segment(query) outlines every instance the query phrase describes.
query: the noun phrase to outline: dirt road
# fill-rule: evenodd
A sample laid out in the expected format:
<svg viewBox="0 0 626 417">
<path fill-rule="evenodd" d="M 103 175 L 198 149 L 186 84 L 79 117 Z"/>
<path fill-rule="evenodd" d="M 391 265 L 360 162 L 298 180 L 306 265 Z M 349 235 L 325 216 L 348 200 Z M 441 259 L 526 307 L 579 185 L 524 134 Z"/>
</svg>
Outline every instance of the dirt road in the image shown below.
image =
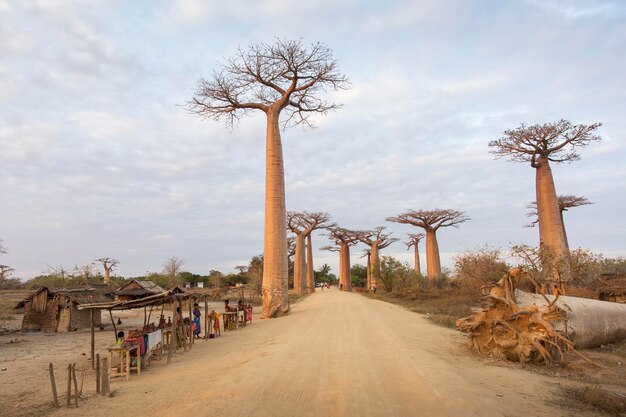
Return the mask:
<svg viewBox="0 0 626 417">
<path fill-rule="evenodd" d="M 555 391 L 546 378 L 524 370 L 491 365 L 470 355 L 464 347 L 465 339 L 453 331 L 434 326 L 421 316 L 394 305 L 366 298 L 357 294 L 325 289 L 294 305 L 291 315 L 280 319 L 255 321 L 252 325 L 214 340 L 197 342 L 191 352 L 175 356 L 171 364 L 157 363 L 140 376 L 133 376 L 130 382 L 112 382 L 115 398 L 92 397 L 77 410 L 63 409 L 53 415 L 90 416 L 426 416 L 552 416 L 569 415 L 549 403 Z"/>
</svg>

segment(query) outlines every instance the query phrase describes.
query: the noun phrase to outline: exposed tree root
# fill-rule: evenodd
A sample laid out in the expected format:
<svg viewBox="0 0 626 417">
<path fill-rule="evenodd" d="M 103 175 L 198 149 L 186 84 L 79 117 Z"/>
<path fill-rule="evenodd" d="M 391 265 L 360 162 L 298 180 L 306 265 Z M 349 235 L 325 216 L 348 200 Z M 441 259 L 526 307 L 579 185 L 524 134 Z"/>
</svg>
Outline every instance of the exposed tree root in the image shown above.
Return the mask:
<svg viewBox="0 0 626 417">
<path fill-rule="evenodd" d="M 541 362 L 549 365 L 565 361 L 564 351 L 573 352 L 588 362 L 593 363 L 574 349 L 573 342 L 556 327 L 566 329 L 567 312 L 546 298 L 546 306 L 538 306 L 534 304 L 527 306 L 520 306 L 515 298 L 513 282 L 514 276 L 509 273 L 497 283 L 483 287 L 481 299 L 482 311 L 458 320 L 456 324 L 458 330 L 469 335 L 469 348 L 483 354 L 522 363 Z"/>
</svg>

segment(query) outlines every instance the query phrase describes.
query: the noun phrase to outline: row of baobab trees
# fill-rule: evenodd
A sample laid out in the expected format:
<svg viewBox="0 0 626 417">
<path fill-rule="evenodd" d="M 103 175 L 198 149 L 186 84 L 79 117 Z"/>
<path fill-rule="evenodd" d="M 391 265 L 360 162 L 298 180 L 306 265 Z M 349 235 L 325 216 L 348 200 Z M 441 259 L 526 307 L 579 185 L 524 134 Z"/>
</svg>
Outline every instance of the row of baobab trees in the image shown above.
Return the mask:
<svg viewBox="0 0 626 417">
<path fill-rule="evenodd" d="M 325 234 L 334 244 L 320 249 L 339 253 L 339 283 L 342 290 L 351 291 L 352 287 L 350 257 L 350 248 L 359 243 L 366 244 L 364 255 L 367 259 L 367 289 L 376 289 L 380 284 L 380 251 L 398 240 L 385 230 L 385 226 L 379 226 L 369 230 L 353 230 L 342 227 L 330 221 L 330 215 L 325 212 L 297 212 L 289 211 L 287 215 L 287 229 L 295 235 L 289 243 L 288 255 L 294 255 L 294 291 L 299 294 L 315 292 L 313 261 L 312 232 L 319 229 L 325 229 Z M 387 221 L 412 225 L 423 229 L 425 233 L 409 233 L 406 243 L 407 249 L 414 248 L 414 269 L 417 275 L 421 275 L 419 244 L 422 239 L 426 238 L 426 252 L 427 276 L 430 282 L 441 275 L 441 266 L 438 241 L 436 236 L 437 230 L 443 227 L 457 226 L 470 219 L 463 211 L 436 209 L 432 210 L 411 210 L 394 217 L 388 217 Z"/>
<path fill-rule="evenodd" d="M 299 124 L 310 126 L 310 117 L 338 109 L 340 105 L 324 98 L 324 92 L 350 88 L 349 78 L 340 71 L 331 49 L 320 43 L 305 45 L 302 40 L 277 40 L 272 43 L 263 43 L 239 49 L 233 57 L 224 59 L 207 79 L 201 78 L 193 97 L 187 104 L 187 111 L 206 119 L 225 120 L 230 126 L 252 112 L 262 112 L 266 117 L 266 167 L 264 255 L 262 292 L 264 317 L 277 317 L 290 311 L 288 295 L 287 229 L 288 223 L 286 204 L 281 128 Z M 552 271 L 553 275 L 565 276 L 569 274 L 569 252 L 553 179 L 550 163 L 570 162 L 579 158 L 576 148 L 601 139 L 593 133 L 601 124 L 575 125 L 564 119 L 554 123 L 527 125 L 505 131 L 503 137 L 488 143 L 496 157 L 509 157 L 512 161 L 529 163 L 535 169 L 536 185 L 536 201 L 541 248 L 546 260 L 544 268 Z M 436 220 L 442 213 L 444 218 L 432 222 L 433 226 L 425 227 L 428 276 L 439 268 L 435 234 L 437 228 L 466 220 L 463 212 L 429 212 Z M 359 239 L 350 231 L 333 226 L 328 231 L 334 238 L 342 258 L 340 273 L 344 278 L 343 284 L 350 285 L 346 279 L 349 274 L 349 246 Z M 370 261 L 374 275 L 377 252 L 390 239 L 381 228 L 357 237 L 370 246 Z M 420 211 L 411 211 L 390 219 L 402 223 L 426 225 Z M 302 262 L 304 246 L 301 242 L 298 254 L 298 279 L 306 289 L 311 285 Z M 304 226 L 294 220 L 297 227 L 296 239 L 302 241 Z M 372 276 L 370 284 L 374 285 L 377 278 Z"/>
</svg>

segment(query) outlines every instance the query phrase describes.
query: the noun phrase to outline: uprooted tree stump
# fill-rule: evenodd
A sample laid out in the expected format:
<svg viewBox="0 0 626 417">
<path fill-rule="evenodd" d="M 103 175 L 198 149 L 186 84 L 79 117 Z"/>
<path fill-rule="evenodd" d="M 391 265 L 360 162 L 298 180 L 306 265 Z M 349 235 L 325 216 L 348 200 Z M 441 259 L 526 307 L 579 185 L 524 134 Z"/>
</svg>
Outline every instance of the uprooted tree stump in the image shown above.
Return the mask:
<svg viewBox="0 0 626 417">
<path fill-rule="evenodd" d="M 594 347 L 626 338 L 626 305 L 595 300 L 561 296 L 557 297 L 525 293 L 514 289 L 512 276 L 507 275 L 497 283 L 484 287 L 481 299 L 482 311 L 458 320 L 456 324 L 458 330 L 469 335 L 469 348 L 482 354 L 523 363 L 534 362 L 543 362 L 550 365 L 556 362 L 565 362 L 564 352 L 571 351 L 586 360 L 575 348 L 583 348 Z"/>
</svg>

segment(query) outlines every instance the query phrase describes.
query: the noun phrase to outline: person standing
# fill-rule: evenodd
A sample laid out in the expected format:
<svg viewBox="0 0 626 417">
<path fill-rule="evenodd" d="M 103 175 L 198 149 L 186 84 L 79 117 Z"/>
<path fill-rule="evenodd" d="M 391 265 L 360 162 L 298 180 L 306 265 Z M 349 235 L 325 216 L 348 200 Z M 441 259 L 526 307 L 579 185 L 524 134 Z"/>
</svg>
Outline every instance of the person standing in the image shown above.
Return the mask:
<svg viewBox="0 0 626 417">
<path fill-rule="evenodd" d="M 194 336 L 194 337 L 199 338 L 200 336 L 201 327 L 201 323 L 200 319 L 201 317 L 201 313 L 199 309 L 199 305 L 200 304 L 196 303 L 194 305 L 193 314 L 194 332 L 193 330 Z"/>
</svg>

